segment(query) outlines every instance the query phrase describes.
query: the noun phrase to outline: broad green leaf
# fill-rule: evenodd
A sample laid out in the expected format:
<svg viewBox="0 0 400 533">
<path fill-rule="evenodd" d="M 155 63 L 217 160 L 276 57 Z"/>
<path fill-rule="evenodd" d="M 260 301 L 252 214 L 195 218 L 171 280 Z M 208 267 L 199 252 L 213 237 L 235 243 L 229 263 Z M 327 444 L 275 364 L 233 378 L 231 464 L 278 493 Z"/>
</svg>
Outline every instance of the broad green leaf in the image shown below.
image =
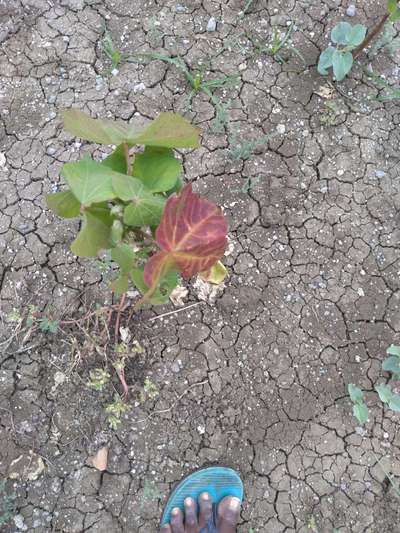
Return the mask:
<svg viewBox="0 0 400 533">
<path fill-rule="evenodd" d="M 366 423 L 368 419 L 369 413 L 368 407 L 363 403 L 359 404 L 357 404 L 353 405 L 353 413 L 355 417 L 358 421 L 362 425 Z"/>
<path fill-rule="evenodd" d="M 375 386 L 375 389 L 378 394 L 381 401 L 385 403 L 389 403 L 389 402 L 393 396 L 393 393 L 390 387 L 384 384 L 380 384 Z"/>
<path fill-rule="evenodd" d="M 110 200 L 116 197 L 112 185 L 112 176 L 114 173 L 105 166 L 90 159 L 85 158 L 78 162 L 68 163 L 63 166 L 61 173 L 70 187 L 75 197 L 85 206 L 90 206 L 91 204 Z"/>
<path fill-rule="evenodd" d="M 175 158 L 172 150 L 167 148 L 146 146 L 144 152 L 136 155 L 135 157 L 132 174 L 143 182 L 147 189 L 153 192 L 164 192 L 173 189 L 182 170 L 182 165 L 180 161 Z"/>
<path fill-rule="evenodd" d="M 348 35 L 348 44 L 355 47 L 362 43 L 365 37 L 367 30 L 366 26 L 365 26 L 361 24 L 357 24 L 351 28 L 351 30 Z"/>
<path fill-rule="evenodd" d="M 396 394 L 393 394 L 392 398 L 390 400 L 388 405 L 391 410 L 398 412 L 400 412 L 400 395 Z"/>
<path fill-rule="evenodd" d="M 59 216 L 63 218 L 73 218 L 79 216 L 81 204 L 75 197 L 70 190 L 64 191 L 46 195 L 46 201 L 49 208 Z"/>
<path fill-rule="evenodd" d="M 183 182 L 181 177 L 179 176 L 173 188 L 167 191 L 166 190 L 166 195 L 169 196 L 170 196 L 175 193 L 179 193 L 183 186 Z"/>
<path fill-rule="evenodd" d="M 113 189 L 117 197 L 124 201 L 137 200 L 150 193 L 146 189 L 143 184 L 140 180 L 133 177 L 126 175 L 118 174 L 112 176 L 112 183 Z"/>
<path fill-rule="evenodd" d="M 345 78 L 346 74 L 350 71 L 353 63 L 353 57 L 351 53 L 347 52 L 343 53 L 337 50 L 335 50 L 332 57 L 333 72 L 337 81 L 341 81 Z"/>
<path fill-rule="evenodd" d="M 400 374 L 400 358 L 396 356 L 390 356 L 383 361 L 382 365 L 382 369 L 388 372 L 392 372 L 394 374 Z"/>
<path fill-rule="evenodd" d="M 104 119 L 93 119 L 87 114 L 77 109 L 73 108 L 63 112 L 64 124 L 64 128 L 70 133 L 77 137 L 100 144 L 112 144 L 119 145 L 123 143 L 130 143 L 138 132 L 133 126 L 122 122 Z"/>
<path fill-rule="evenodd" d="M 153 305 L 157 305 L 165 303 L 168 301 L 169 296 L 178 283 L 178 277 L 176 271 L 169 271 L 161 281 L 158 287 L 149 299 L 148 302 Z M 142 294 L 145 294 L 150 288 L 145 284 L 143 276 L 144 275 L 143 268 L 136 268 L 132 270 L 131 275 L 132 281 Z"/>
<path fill-rule="evenodd" d="M 140 130 L 134 126 L 121 122 L 104 119 L 94 119 L 85 113 L 77 109 L 71 109 L 63 112 L 65 129 L 75 136 L 101 144 L 112 144 L 119 145 L 125 143 L 129 145 L 140 144 L 151 146 L 159 146 L 173 148 L 194 148 L 198 146 L 199 136 L 199 129 L 191 125 L 186 119 L 175 113 L 162 113 L 151 123 Z"/>
<path fill-rule="evenodd" d="M 136 257 L 135 253 L 129 245 L 124 243 L 116 247 L 111 250 L 111 256 L 112 260 L 118 264 L 123 274 L 126 274 L 130 272 L 134 266 Z"/>
<path fill-rule="evenodd" d="M 111 241 L 110 234 L 112 223 L 112 218 L 109 213 L 109 209 L 92 207 L 85 210 L 83 214 L 83 220 L 81 229 L 76 238 L 71 245 L 71 251 L 76 255 L 82 257 L 95 257 L 100 249 L 106 249 L 111 247 Z"/>
<path fill-rule="evenodd" d="M 347 42 L 349 42 L 348 38 L 352 28 L 351 24 L 347 22 L 340 22 L 332 29 L 331 34 L 331 40 L 335 43 L 344 45 L 349 43 Z"/>
<path fill-rule="evenodd" d="M 327 68 L 331 67 L 332 65 L 332 57 L 335 50 L 335 48 L 331 46 L 330 46 L 323 51 L 320 56 L 317 69 L 319 73 L 323 75 L 327 75 L 328 73 Z"/>
<path fill-rule="evenodd" d="M 353 403 L 358 403 L 363 401 L 364 394 L 363 394 L 362 390 L 353 384 L 348 384 L 348 391 L 350 398 Z"/>
<path fill-rule="evenodd" d="M 123 174 L 127 174 L 127 163 L 125 153 L 124 146 L 125 145 L 121 144 L 109 155 L 102 161 L 102 165 L 104 165 L 116 172 Z"/>
<path fill-rule="evenodd" d="M 400 20 L 400 8 L 396 8 L 398 9 L 392 13 L 389 19 L 391 22 L 395 22 L 399 20 Z"/>
<path fill-rule="evenodd" d="M 178 114 L 169 112 L 162 113 L 139 134 L 134 140 L 135 144 L 142 144 L 148 146 L 157 146 L 171 148 L 196 148 L 199 144 L 199 134 L 200 130 L 196 127 L 190 124 L 188 121 Z"/>
<path fill-rule="evenodd" d="M 125 224 L 135 227 L 148 226 L 156 226 L 159 224 L 165 205 L 165 199 L 159 196 L 152 195 L 148 193 L 132 202 L 125 208 L 123 220 Z"/>
<path fill-rule="evenodd" d="M 199 276 L 205 281 L 217 285 L 221 284 L 224 280 L 227 275 L 227 268 L 223 265 L 221 261 L 218 261 L 208 270 L 199 274 Z"/>
<path fill-rule="evenodd" d="M 387 349 L 387 354 L 396 356 L 400 358 L 400 346 L 392 345 Z"/>
<path fill-rule="evenodd" d="M 110 283 L 110 289 L 118 295 L 125 293 L 128 290 L 129 286 L 129 279 L 128 275 L 124 274 L 121 274 L 121 275 Z"/>
<path fill-rule="evenodd" d="M 387 9 L 390 14 L 396 13 L 395 12 L 398 8 L 398 1 L 396 0 L 388 0 L 387 3 Z"/>
</svg>

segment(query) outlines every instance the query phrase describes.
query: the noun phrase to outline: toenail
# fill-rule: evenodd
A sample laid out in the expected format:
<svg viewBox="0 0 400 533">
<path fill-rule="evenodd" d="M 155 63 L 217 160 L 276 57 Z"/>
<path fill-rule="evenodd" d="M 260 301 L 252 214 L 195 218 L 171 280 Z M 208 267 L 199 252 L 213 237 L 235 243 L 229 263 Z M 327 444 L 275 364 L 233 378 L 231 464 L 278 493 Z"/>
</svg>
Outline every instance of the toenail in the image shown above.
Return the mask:
<svg viewBox="0 0 400 533">
<path fill-rule="evenodd" d="M 194 505 L 194 501 L 191 497 L 187 497 L 184 501 L 184 503 L 186 506 L 190 506 Z"/>
<path fill-rule="evenodd" d="M 205 492 L 201 494 L 200 497 L 203 500 L 208 500 L 210 499 L 210 495 L 206 492 Z"/>
<path fill-rule="evenodd" d="M 236 498 L 232 498 L 229 503 L 229 506 L 230 510 L 234 512 L 238 512 L 240 509 L 241 504 L 240 500 Z"/>
<path fill-rule="evenodd" d="M 176 507 L 172 509 L 171 514 L 174 515 L 179 515 L 180 511 L 180 509 Z"/>
</svg>

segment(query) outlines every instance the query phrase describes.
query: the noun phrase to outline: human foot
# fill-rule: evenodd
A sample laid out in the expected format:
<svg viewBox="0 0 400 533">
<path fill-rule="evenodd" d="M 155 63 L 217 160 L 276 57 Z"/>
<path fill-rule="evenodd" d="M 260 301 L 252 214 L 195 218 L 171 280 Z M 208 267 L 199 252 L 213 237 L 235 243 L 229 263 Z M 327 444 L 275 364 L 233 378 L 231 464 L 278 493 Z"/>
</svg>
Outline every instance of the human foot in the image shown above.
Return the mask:
<svg viewBox="0 0 400 533">
<path fill-rule="evenodd" d="M 163 526 L 160 533 L 198 533 L 209 524 L 213 522 L 213 507 L 212 500 L 209 494 L 205 493 L 200 495 L 198 503 L 191 498 L 186 498 L 184 503 L 185 507 L 184 513 L 179 509 L 175 507 L 172 511 L 170 524 Z M 228 496 L 221 500 L 218 506 L 217 516 L 216 533 L 235 533 L 237 524 L 239 518 L 241 502 L 238 498 Z"/>
</svg>

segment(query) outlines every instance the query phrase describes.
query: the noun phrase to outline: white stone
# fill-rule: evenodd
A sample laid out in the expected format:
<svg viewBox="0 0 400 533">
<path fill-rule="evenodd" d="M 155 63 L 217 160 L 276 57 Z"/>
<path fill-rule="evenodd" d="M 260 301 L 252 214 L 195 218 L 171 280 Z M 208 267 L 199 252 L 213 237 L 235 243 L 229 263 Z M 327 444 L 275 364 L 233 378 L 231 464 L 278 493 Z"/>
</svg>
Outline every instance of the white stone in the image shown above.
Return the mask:
<svg viewBox="0 0 400 533">
<path fill-rule="evenodd" d="M 213 17 L 211 17 L 208 22 L 207 24 L 206 31 L 208 32 L 212 32 L 216 31 L 217 26 L 217 22 L 215 18 Z"/>
</svg>

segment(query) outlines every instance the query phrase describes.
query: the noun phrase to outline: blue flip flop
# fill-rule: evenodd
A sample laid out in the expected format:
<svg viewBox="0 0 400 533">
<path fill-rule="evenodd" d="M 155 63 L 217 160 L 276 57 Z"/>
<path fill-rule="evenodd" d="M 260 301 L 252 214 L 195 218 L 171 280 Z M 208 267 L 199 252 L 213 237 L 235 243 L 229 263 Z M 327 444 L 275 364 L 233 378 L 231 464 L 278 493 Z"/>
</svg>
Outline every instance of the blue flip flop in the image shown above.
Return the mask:
<svg viewBox="0 0 400 533">
<path fill-rule="evenodd" d="M 214 467 L 202 468 L 189 475 L 180 482 L 172 492 L 165 506 L 161 521 L 160 528 L 166 525 L 170 522 L 172 509 L 176 507 L 184 511 L 184 501 L 188 496 L 197 502 L 200 494 L 207 492 L 212 498 L 214 511 L 212 519 L 200 533 L 216 533 L 216 523 L 217 509 L 218 505 L 223 498 L 227 496 L 233 496 L 243 501 L 243 484 L 237 472 L 230 468 L 224 467 L 216 466 Z"/>
</svg>

